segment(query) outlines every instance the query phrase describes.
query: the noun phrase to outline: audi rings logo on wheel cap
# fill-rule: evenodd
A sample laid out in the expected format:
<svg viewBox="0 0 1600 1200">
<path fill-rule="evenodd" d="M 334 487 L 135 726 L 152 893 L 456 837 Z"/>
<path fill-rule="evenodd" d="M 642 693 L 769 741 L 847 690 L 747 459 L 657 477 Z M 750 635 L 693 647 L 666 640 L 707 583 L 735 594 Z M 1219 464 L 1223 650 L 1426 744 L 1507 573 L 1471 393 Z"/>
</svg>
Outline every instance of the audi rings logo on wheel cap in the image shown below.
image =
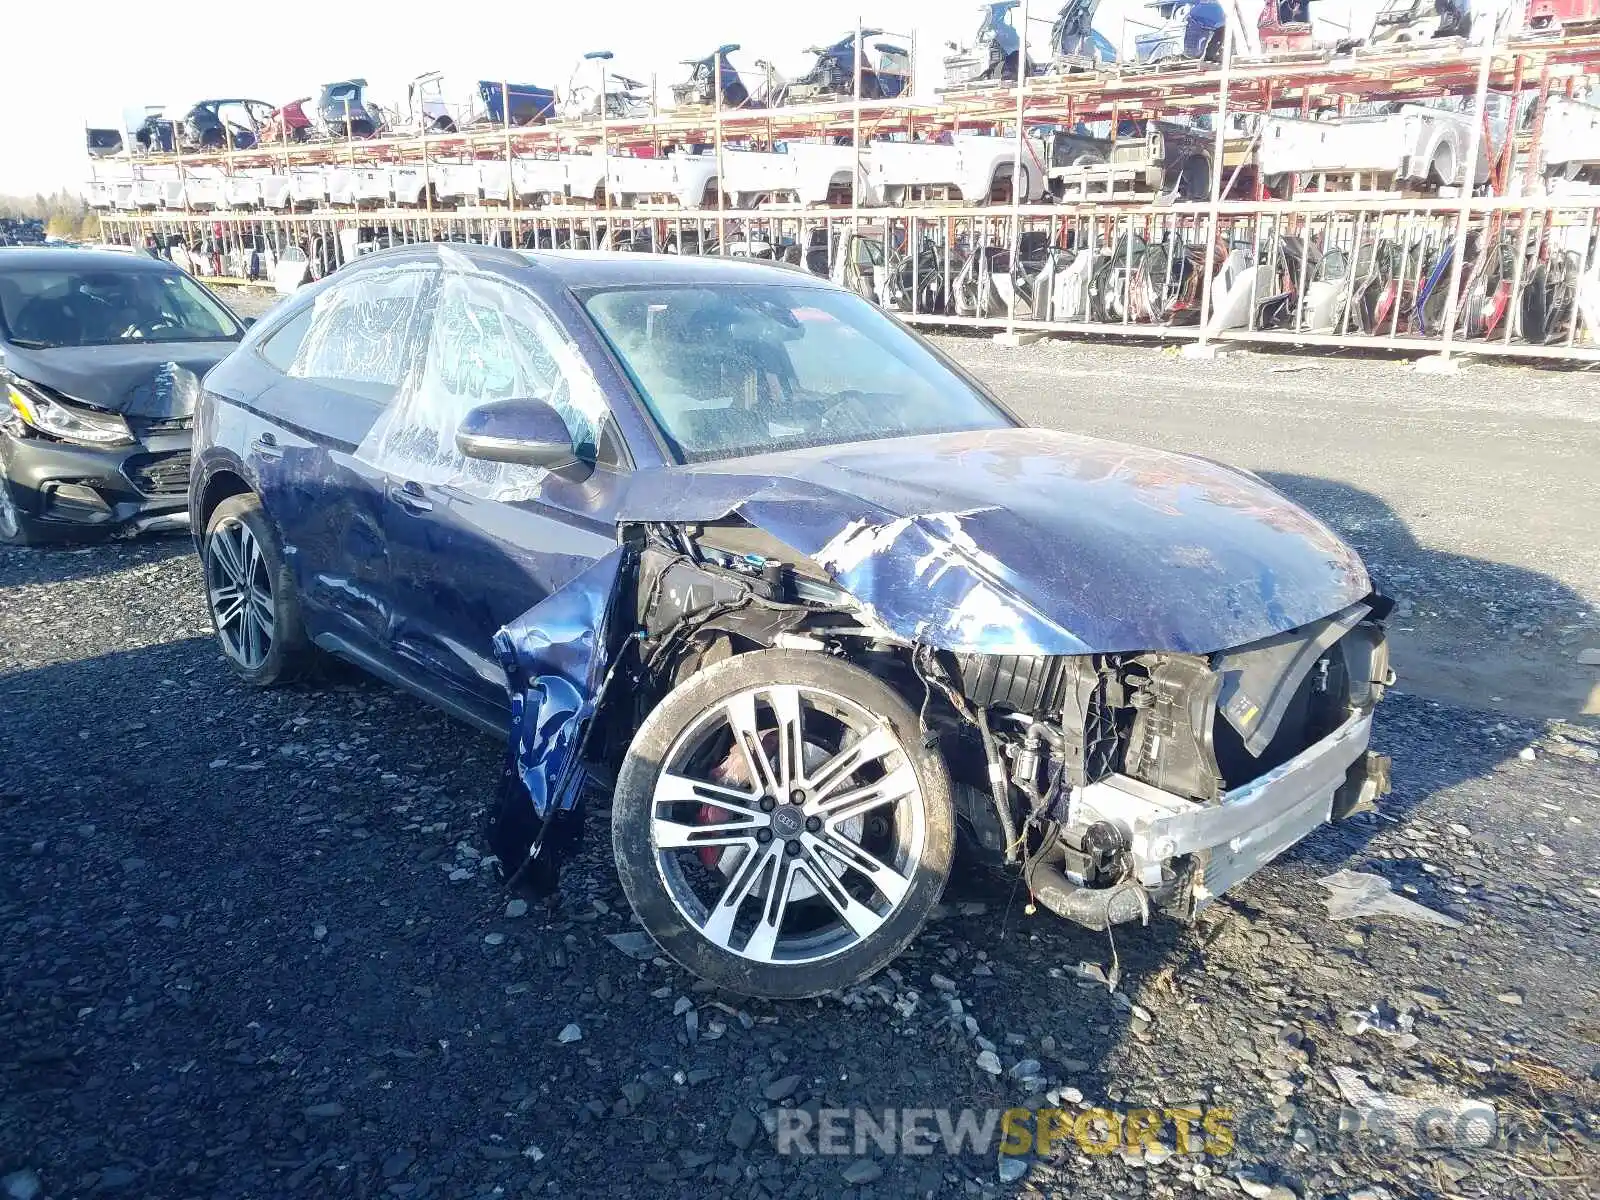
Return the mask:
<svg viewBox="0 0 1600 1200">
<path fill-rule="evenodd" d="M 771 823 L 774 833 L 781 837 L 792 838 L 798 835 L 805 826 L 805 819 L 800 809 L 794 806 L 784 805 L 774 810 L 771 816 Z"/>
</svg>

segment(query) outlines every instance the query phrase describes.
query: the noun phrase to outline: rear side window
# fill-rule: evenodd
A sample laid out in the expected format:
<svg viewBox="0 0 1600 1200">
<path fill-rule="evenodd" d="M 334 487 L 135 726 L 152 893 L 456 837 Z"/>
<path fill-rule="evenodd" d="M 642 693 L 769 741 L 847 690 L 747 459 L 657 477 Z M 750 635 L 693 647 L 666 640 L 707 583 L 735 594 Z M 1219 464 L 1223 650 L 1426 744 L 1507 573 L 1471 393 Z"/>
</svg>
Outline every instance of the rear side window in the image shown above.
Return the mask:
<svg viewBox="0 0 1600 1200">
<path fill-rule="evenodd" d="M 318 294 L 310 309 L 309 321 L 284 374 L 389 404 L 415 362 L 423 296 L 437 273 L 426 267 L 361 273 Z M 290 334 L 288 325 L 271 340 Z"/>
<path fill-rule="evenodd" d="M 259 348 L 259 355 L 278 371 L 287 373 L 295 358 L 310 326 L 314 306 L 307 305 L 280 328 L 267 337 Z"/>
</svg>

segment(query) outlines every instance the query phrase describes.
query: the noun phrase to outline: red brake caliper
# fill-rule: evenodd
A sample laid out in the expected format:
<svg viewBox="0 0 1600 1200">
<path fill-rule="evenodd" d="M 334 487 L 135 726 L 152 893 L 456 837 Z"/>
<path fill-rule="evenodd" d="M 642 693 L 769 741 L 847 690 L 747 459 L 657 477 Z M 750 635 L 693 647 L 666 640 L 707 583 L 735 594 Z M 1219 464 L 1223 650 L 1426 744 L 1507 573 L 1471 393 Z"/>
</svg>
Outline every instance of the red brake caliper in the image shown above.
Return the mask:
<svg viewBox="0 0 1600 1200">
<path fill-rule="evenodd" d="M 710 804 L 703 804 L 698 811 L 698 820 L 703 824 L 714 824 L 728 820 L 731 814 L 727 811 Z M 718 846 L 705 846 L 698 849 L 697 853 L 703 865 L 709 869 L 715 869 L 725 848 Z"/>
</svg>

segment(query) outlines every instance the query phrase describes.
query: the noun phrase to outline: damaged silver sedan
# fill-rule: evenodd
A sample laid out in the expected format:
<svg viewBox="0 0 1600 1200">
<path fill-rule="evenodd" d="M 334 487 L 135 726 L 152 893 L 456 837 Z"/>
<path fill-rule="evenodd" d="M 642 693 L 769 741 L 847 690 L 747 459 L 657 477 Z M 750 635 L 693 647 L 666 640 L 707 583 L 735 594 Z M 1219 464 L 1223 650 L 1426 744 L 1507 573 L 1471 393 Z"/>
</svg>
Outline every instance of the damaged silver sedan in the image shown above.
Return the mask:
<svg viewBox="0 0 1600 1200">
<path fill-rule="evenodd" d="M 1025 426 L 954 364 L 869 303 L 817 279 L 755 262 L 422 246 L 366 258 L 282 304 L 208 380 L 198 411 L 191 509 L 220 647 L 241 676 L 263 686 L 292 677 L 317 650 L 339 655 L 511 739 L 488 834 L 512 886 L 549 893 L 580 839 L 586 794 L 611 791 L 611 841 L 623 888 L 643 925 L 667 953 L 698 975 L 739 992 L 791 998 L 833 990 L 880 969 L 911 941 L 945 888 L 960 841 L 973 858 L 1016 873 L 1040 905 L 1096 930 L 1165 913 L 1182 921 L 1326 822 L 1369 805 L 1387 789 L 1387 760 L 1368 751 L 1373 709 L 1391 679 L 1381 623 L 1388 610 L 1356 555 L 1325 527 L 1254 476 L 1203 460 Z"/>
</svg>

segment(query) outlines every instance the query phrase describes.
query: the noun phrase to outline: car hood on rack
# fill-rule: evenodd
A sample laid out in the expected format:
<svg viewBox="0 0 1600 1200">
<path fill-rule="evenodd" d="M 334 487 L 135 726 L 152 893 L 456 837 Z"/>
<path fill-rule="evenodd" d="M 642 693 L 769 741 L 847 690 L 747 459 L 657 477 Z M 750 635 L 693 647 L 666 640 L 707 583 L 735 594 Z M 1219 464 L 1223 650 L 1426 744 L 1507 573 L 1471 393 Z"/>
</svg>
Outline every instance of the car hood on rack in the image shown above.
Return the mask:
<svg viewBox="0 0 1600 1200">
<path fill-rule="evenodd" d="M 714 522 L 740 518 L 811 559 L 892 633 L 944 649 L 997 654 L 1077 654 L 1162 650 L 1202 654 L 1237 647 L 1329 615 L 1370 594 L 1371 584 L 1360 558 L 1328 528 L 1258 478 L 1205 460 L 1051 430 L 1010 428 L 824 446 L 637 473 L 620 514 L 624 521 Z"/>
<path fill-rule="evenodd" d="M 104 410 L 153 419 L 172 419 L 191 415 L 198 392 L 198 379 L 238 347 L 235 341 L 221 342 L 159 342 L 41 349 L 7 346 L 3 366 L 17 376 L 60 392 L 64 396 Z"/>
</svg>

